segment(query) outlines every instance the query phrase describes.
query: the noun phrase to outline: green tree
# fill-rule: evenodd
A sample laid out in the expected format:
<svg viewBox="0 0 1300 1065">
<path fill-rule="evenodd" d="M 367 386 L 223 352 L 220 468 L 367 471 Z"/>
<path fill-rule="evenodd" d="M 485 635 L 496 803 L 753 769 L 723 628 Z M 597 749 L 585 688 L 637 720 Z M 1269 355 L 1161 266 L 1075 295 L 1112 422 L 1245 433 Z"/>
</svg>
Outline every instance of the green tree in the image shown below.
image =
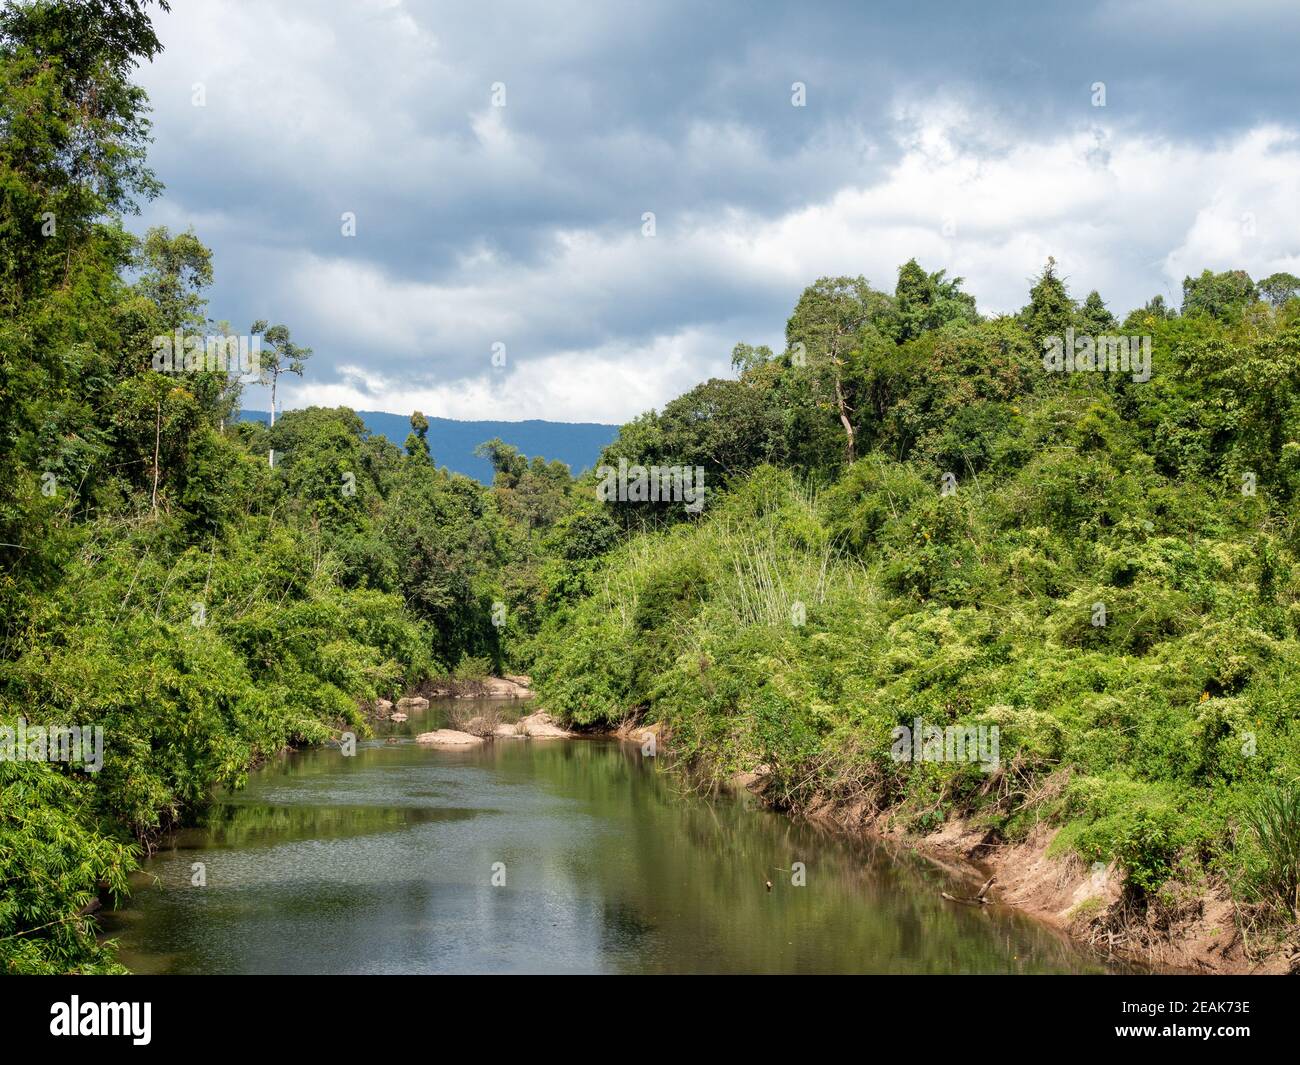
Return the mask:
<svg viewBox="0 0 1300 1065">
<path fill-rule="evenodd" d="M 1257 285 L 1260 296 L 1269 302 L 1275 309 L 1279 309 L 1291 299 L 1300 296 L 1300 278 L 1288 272 L 1277 272 L 1262 280 Z"/>
<path fill-rule="evenodd" d="M 478 445 L 473 453 L 490 461 L 494 471 L 494 485 L 509 489 L 517 486 L 527 470 L 527 458 L 521 454 L 517 448 L 504 442 L 499 438 L 494 438 Z"/>
<path fill-rule="evenodd" d="M 133 67 L 161 50 L 143 1 L 110 0 L 100 3 L 8 2 L 0 13 L 0 570 L 39 573 L 52 563 L 46 530 L 55 508 L 42 502 L 34 486 L 39 475 L 56 476 L 64 501 L 84 482 L 87 469 L 106 454 L 104 437 L 92 427 L 93 411 L 116 353 L 118 323 L 103 313 L 121 296 L 118 271 L 129 265 L 132 243 L 116 216 L 137 210 L 138 201 L 155 196 L 161 186 L 144 164 L 149 128 L 145 93 L 128 80 Z"/>
<path fill-rule="evenodd" d="M 767 345 L 754 346 L 741 342 L 735 345 L 732 352 L 731 361 L 732 368 L 742 374 L 753 371 L 770 362 L 774 358 L 773 353 Z"/>
<path fill-rule="evenodd" d="M 200 242 L 192 230 L 173 236 L 166 227 L 151 227 L 139 247 L 136 264 L 140 274 L 135 289 L 156 306 L 159 329 L 165 332 L 180 329 L 199 329 L 206 323 L 204 312 L 207 305 L 201 291 L 212 284 L 213 276 L 211 251 Z"/>
<path fill-rule="evenodd" d="M 284 324 L 269 326 L 266 320 L 257 320 L 250 327 L 250 334 L 261 336 L 265 347 L 261 355 L 261 367 L 264 383 L 269 380 L 271 391 L 271 403 L 270 422 L 273 427 L 276 419 L 276 394 L 279 377 L 284 373 L 292 373 L 302 378 L 306 362 L 313 353 L 311 348 L 301 347 L 292 341 L 289 329 Z"/>
<path fill-rule="evenodd" d="M 429 425 L 428 419 L 421 412 L 415 411 L 411 417 L 412 432 L 408 436 L 405 442 L 406 451 L 412 458 L 422 462 L 432 464 L 432 459 L 427 440 Z"/>
<path fill-rule="evenodd" d="M 900 268 L 895 293 L 899 326 L 897 339 L 901 342 L 920 336 L 924 332 L 940 328 L 952 321 L 974 322 L 978 320 L 975 298 L 961 290 L 962 277 L 948 279 L 944 270 L 927 274 L 913 258 Z"/>
<path fill-rule="evenodd" d="M 836 277 L 820 279 L 803 291 L 787 324 L 786 335 L 788 350 L 796 365 L 802 362 L 833 408 L 844 433 L 845 462 L 852 463 L 856 458 L 854 415 L 856 407 L 855 391 L 860 385 L 870 352 L 881 347 L 882 336 L 876 324 L 886 322 L 894 312 L 893 299 L 872 289 L 863 278 Z"/>
<path fill-rule="evenodd" d="M 1108 335 L 1114 333 L 1119 323 L 1106 307 L 1099 293 L 1094 289 L 1085 299 L 1078 312 L 1078 328 L 1089 335 Z"/>
<path fill-rule="evenodd" d="M 1206 268 L 1198 278 L 1186 277 L 1183 282 L 1182 314 L 1186 315 L 1201 313 L 1228 323 L 1239 319 L 1244 308 L 1258 298 L 1258 290 L 1248 274 L 1242 270 L 1225 271 L 1217 274 Z"/>
<path fill-rule="evenodd" d="M 1050 257 L 1030 291 L 1030 302 L 1020 311 L 1019 320 L 1035 346 L 1040 348 L 1045 337 L 1064 336 L 1066 329 L 1073 324 L 1077 313 L 1074 301 L 1070 298 L 1064 280 L 1057 275 L 1055 257 Z"/>
</svg>

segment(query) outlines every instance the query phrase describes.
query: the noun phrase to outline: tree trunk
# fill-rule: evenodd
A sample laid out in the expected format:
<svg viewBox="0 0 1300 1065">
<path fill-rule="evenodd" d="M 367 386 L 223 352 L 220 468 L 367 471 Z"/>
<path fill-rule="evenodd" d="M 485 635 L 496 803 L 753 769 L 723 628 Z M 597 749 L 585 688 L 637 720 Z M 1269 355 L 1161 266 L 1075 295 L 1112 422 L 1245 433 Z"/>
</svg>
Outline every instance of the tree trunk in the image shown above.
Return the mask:
<svg viewBox="0 0 1300 1065">
<path fill-rule="evenodd" d="M 855 446 L 855 437 L 841 383 L 837 373 L 835 380 L 835 390 L 840 419 L 846 434 L 846 462 L 851 465 L 856 459 Z"/>
<path fill-rule="evenodd" d="M 854 431 L 849 416 L 851 412 L 844 395 L 841 377 L 841 368 L 843 364 L 838 352 L 839 344 L 843 334 L 838 330 L 829 347 L 829 361 L 834 383 L 835 393 L 839 416 L 846 435 L 846 464 L 852 464 L 856 458 Z"/>
<path fill-rule="evenodd" d="M 152 509 L 155 515 L 157 511 L 157 497 L 160 469 L 160 438 L 161 416 L 161 404 L 159 400 L 156 405 L 156 428 L 152 496 Z"/>
<path fill-rule="evenodd" d="M 278 374 L 272 373 L 271 399 L 270 420 L 270 428 L 274 428 L 275 420 L 276 387 L 278 378 Z M 274 464 L 274 451 L 272 447 L 268 453 L 268 465 L 273 468 Z"/>
</svg>

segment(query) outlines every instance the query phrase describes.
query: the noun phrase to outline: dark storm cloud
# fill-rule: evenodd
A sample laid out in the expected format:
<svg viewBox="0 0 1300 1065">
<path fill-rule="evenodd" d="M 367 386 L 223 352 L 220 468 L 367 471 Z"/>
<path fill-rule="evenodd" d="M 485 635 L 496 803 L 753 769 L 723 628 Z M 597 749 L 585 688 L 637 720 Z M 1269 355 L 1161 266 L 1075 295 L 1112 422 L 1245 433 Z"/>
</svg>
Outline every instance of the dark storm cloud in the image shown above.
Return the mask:
<svg viewBox="0 0 1300 1065">
<path fill-rule="evenodd" d="M 146 220 L 195 226 L 217 253 L 213 313 L 239 323 L 260 315 L 286 319 L 319 352 L 312 373 L 323 381 L 345 364 L 370 366 L 384 376 L 418 361 L 424 374 L 453 382 L 482 372 L 484 345 L 510 323 L 531 353 L 639 346 L 684 330 L 741 322 L 777 334 L 791 294 L 787 276 L 738 277 L 710 268 L 699 244 L 671 247 L 682 231 L 742 217 L 751 228 L 830 201 L 839 191 L 883 182 L 907 150 L 908 110 L 958 103 L 966 118 L 946 132 L 951 150 L 977 160 L 1004 157 L 1019 145 L 1106 125 L 1114 138 L 1127 135 L 1209 145 L 1272 122 L 1294 125 L 1300 17 L 1294 5 L 917 3 L 821 5 L 571 4 L 322 3 L 291 0 L 271 7 L 233 2 L 180 6 L 159 21 L 167 53 L 141 76 L 157 108 L 154 165 L 169 191 Z M 421 301 L 465 285 L 493 288 L 508 306 L 524 271 L 575 270 L 564 236 L 578 233 L 608 245 L 638 235 L 644 211 L 655 212 L 661 245 L 632 282 L 598 276 L 555 286 L 570 305 L 554 308 L 539 294 L 514 317 L 489 313 L 424 343 L 372 329 L 363 351 L 345 326 L 324 324 L 302 274 L 329 262 L 406 288 L 414 321 Z M 340 236 L 340 215 L 356 212 L 357 238 Z M 807 107 L 790 106 L 793 82 L 807 84 Z M 491 107 L 491 85 L 505 85 L 506 107 Z M 1092 107 L 1095 82 L 1106 85 L 1106 108 Z M 195 82 L 202 83 L 206 106 L 191 106 Z"/>
</svg>

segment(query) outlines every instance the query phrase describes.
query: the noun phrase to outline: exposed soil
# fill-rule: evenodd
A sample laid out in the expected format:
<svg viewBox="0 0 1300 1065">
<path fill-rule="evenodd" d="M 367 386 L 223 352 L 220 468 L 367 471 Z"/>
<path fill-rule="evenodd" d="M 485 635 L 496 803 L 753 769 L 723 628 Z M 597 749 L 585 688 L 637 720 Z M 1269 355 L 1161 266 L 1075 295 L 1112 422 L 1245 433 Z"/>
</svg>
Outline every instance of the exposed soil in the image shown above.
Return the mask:
<svg viewBox="0 0 1300 1065">
<path fill-rule="evenodd" d="M 799 815 L 847 834 L 866 833 L 915 850 L 969 884 L 971 897 L 990 875 L 996 877 L 988 896 L 992 903 L 1017 907 L 1097 950 L 1099 954 L 1162 970 L 1210 974 L 1300 974 L 1300 939 L 1294 926 L 1286 939 L 1277 931 L 1252 933 L 1223 885 L 1167 883 L 1159 900 L 1140 906 L 1124 896 L 1122 871 L 1116 866 L 1090 866 L 1072 853 L 1048 854 L 1059 829 L 1042 822 L 1022 841 L 1003 840 L 997 831 L 970 819 L 952 818 L 935 831 L 921 836 L 907 831 L 893 809 L 878 810 L 868 802 L 838 803 L 822 798 Z M 759 765 L 754 771 L 736 774 L 727 784 L 732 791 L 746 791 L 763 803 L 768 767 Z M 631 739 L 627 725 L 617 734 Z"/>
<path fill-rule="evenodd" d="M 889 811 L 873 812 L 861 806 L 846 808 L 824 802 L 807 812 L 808 818 L 830 822 L 847 832 L 866 832 L 898 841 L 968 879 L 973 891 L 990 875 L 997 877 L 989 896 L 993 903 L 1016 906 L 1103 954 L 1160 969 L 1196 973 L 1239 974 L 1280 974 L 1300 972 L 1300 946 L 1295 942 L 1268 942 L 1241 932 L 1232 900 L 1217 885 L 1167 885 L 1168 900 L 1137 907 L 1122 894 L 1122 873 L 1115 865 L 1090 867 L 1074 854 L 1048 855 L 1058 829 L 1044 823 L 1037 826 L 1024 841 L 1005 841 L 995 832 L 968 819 L 952 818 L 936 831 L 919 837 L 902 829 Z M 761 796 L 762 779 L 744 785 Z"/>
</svg>

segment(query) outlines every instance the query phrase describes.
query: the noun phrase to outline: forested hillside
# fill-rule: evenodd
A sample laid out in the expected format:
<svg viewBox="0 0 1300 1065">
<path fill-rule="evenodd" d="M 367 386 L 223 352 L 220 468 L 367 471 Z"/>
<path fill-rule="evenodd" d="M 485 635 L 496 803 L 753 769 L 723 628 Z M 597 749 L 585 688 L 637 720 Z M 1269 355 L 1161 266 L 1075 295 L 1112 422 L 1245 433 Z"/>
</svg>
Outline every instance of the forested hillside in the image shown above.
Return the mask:
<svg viewBox="0 0 1300 1065">
<path fill-rule="evenodd" d="M 160 48 L 145 7 L 133 0 L 96 5 L 7 4 L 0 26 L 0 727 L 103 727 L 102 768 L 14 753 L 0 760 L 0 968 L 9 972 L 116 971 L 113 949 L 96 941 L 93 906 L 125 891 L 127 875 L 155 841 L 278 750 L 367 731 L 364 707 L 446 673 L 530 671 L 549 710 L 582 727 L 610 727 L 634 716 L 665 725 L 677 764 L 705 782 L 761 771 L 767 802 L 795 813 L 829 802 L 849 811 L 891 811 L 919 832 L 956 815 L 981 818 L 999 838 L 1014 839 L 1042 820 L 1062 827 L 1056 850 L 1122 868 L 1129 907 L 1159 911 L 1181 886 L 1223 885 L 1253 929 L 1274 936 L 1293 928 L 1300 880 L 1300 526 L 1300 278 L 1211 271 L 1187 280 L 1178 310 L 1157 297 L 1118 321 L 1095 291 L 1080 299 L 1049 261 L 1017 314 L 984 316 L 961 280 L 908 261 L 879 289 L 861 278 L 823 278 L 807 287 L 789 314 L 784 351 L 737 344 L 732 378 L 711 380 L 623 427 L 601 465 L 703 471 L 703 506 L 606 491 L 611 479 L 485 440 L 493 487 L 442 469 L 418 411 L 402 448 L 368 432 L 354 411 L 309 408 L 264 424 L 239 421 L 239 374 L 205 359 L 157 369 L 158 337 L 235 335 L 206 302 L 215 267 L 200 234 L 156 228 L 134 237 L 125 219 L 162 187 L 147 166 L 148 108 L 131 72 Z M 999 728 L 998 765 L 895 757 L 894 729 L 918 721 Z M 286 326 L 255 323 L 268 340 L 262 372 L 300 372 L 304 353 Z"/>
<path fill-rule="evenodd" d="M 491 439 L 499 439 L 527 455 L 543 455 L 566 464 L 576 474 L 592 468 L 601 451 L 617 436 L 617 425 L 534 420 L 522 421 L 467 421 L 445 418 L 428 417 L 426 440 L 439 465 L 490 485 L 495 473 L 490 459 L 481 452 L 480 445 Z M 357 410 L 357 414 L 371 434 L 385 437 L 399 446 L 403 443 L 410 430 L 409 417 L 380 411 Z M 269 414 L 245 410 L 239 414 L 242 420 L 269 422 Z"/>
<path fill-rule="evenodd" d="M 823 279 L 805 291 L 789 320 L 785 354 L 736 347 L 737 380 L 714 380 L 625 428 L 606 458 L 703 464 L 712 480 L 705 516 L 697 522 L 660 504 L 662 526 L 630 537 L 585 577 L 580 594 L 545 619 L 533 668 L 551 705 L 579 722 L 617 722 L 634 710 L 669 727 L 673 750 L 709 779 L 759 772 L 767 800 L 792 812 L 830 805 L 855 822 L 887 809 L 913 831 L 926 832 L 954 816 L 973 817 L 997 838 L 1016 840 L 1041 820 L 1062 827 L 1051 849 L 1122 870 L 1125 914 L 1151 912 L 1157 924 L 1212 884 L 1233 894 L 1241 920 L 1275 932 L 1295 921 L 1300 850 L 1300 574 L 1295 503 L 1300 469 L 1300 279 L 1281 273 L 1257 283 L 1239 270 L 1187 279 L 1180 314 L 1156 298 L 1117 323 L 1096 292 L 1077 302 L 1049 262 L 1019 315 L 981 318 L 956 281 L 906 263 L 891 294 L 858 279 Z M 1001 756 L 993 766 L 959 758 L 899 759 L 895 729 L 917 724 L 998 728 Z M 1107 354 L 1052 372 L 1062 338 L 1143 337 L 1123 370 Z M 647 505 L 624 505 L 642 526 Z"/>
<path fill-rule="evenodd" d="M 314 409 L 285 415 L 273 427 L 238 422 L 238 374 L 221 369 L 155 370 L 156 337 L 228 335 L 230 326 L 210 320 L 204 294 L 214 275 L 210 254 L 195 234 L 155 229 L 137 240 L 123 219 L 161 187 L 146 165 L 147 102 L 129 75 L 159 49 L 146 9 L 131 0 L 98 5 L 8 4 L 0 21 L 0 680 L 0 725 L 13 730 L 0 767 L 0 970 L 35 972 L 112 967 L 111 953 L 97 946 L 88 906 L 123 890 L 126 874 L 159 834 L 194 812 L 216 786 L 238 786 L 251 766 L 284 747 L 366 730 L 358 706 L 458 666 L 480 673 L 501 664 L 519 620 L 493 625 L 493 604 L 533 611 L 532 569 L 540 538 L 571 491 L 565 466 L 523 460 L 508 446 L 493 444 L 489 453 L 512 470 L 500 493 L 436 467 L 424 440 L 428 422 L 416 414 L 405 450 L 367 434 L 353 411 Z M 23 727 L 103 727 L 102 769 L 42 759 L 45 746 L 15 753 Z M 268 328 L 263 367 L 282 352 L 286 368 L 299 351 L 286 328 Z"/>
</svg>

